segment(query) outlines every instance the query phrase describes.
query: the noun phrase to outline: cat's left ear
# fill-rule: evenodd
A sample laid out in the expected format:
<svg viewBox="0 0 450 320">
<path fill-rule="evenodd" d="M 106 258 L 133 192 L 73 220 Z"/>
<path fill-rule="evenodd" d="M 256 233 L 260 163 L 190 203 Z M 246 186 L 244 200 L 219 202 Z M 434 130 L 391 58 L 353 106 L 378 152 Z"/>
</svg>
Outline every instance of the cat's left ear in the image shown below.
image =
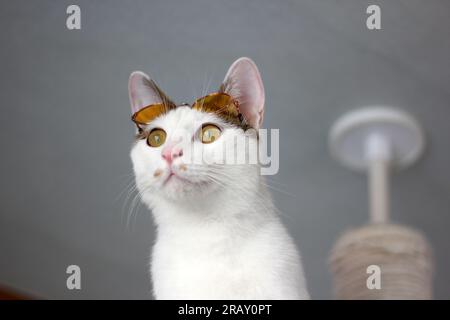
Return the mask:
<svg viewBox="0 0 450 320">
<path fill-rule="evenodd" d="M 227 93 L 239 101 L 240 112 L 251 127 L 258 129 L 261 127 L 263 120 L 265 96 L 262 80 L 256 64 L 249 58 L 243 57 L 235 61 L 230 67 L 221 86 L 221 91 Z"/>
</svg>

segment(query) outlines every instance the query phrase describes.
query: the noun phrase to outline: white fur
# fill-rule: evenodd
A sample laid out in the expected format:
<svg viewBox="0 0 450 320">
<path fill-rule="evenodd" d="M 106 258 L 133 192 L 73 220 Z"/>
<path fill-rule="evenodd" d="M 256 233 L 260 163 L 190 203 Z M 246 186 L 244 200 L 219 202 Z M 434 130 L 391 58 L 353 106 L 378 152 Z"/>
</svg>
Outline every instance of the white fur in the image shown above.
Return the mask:
<svg viewBox="0 0 450 320">
<path fill-rule="evenodd" d="M 241 132 L 212 115 L 193 110 L 187 107 L 179 107 L 153 121 L 149 126 L 163 128 L 168 135 L 164 145 L 157 148 L 149 147 L 144 140 L 140 140 L 132 147 L 131 156 L 137 185 L 143 201 L 152 211 L 157 227 L 157 235 L 151 258 L 151 271 L 154 293 L 156 299 L 309 299 L 299 254 L 292 239 L 280 221 L 257 165 L 185 165 L 187 154 L 173 160 L 172 169 L 176 175 L 164 183 L 170 173 L 169 164 L 160 156 L 165 144 L 176 143 L 186 151 L 193 143 L 212 162 L 217 162 L 223 153 L 223 145 Z M 222 135 L 214 143 L 202 144 L 196 137 L 203 123 L 214 123 L 222 127 Z M 158 176 L 153 176 L 156 170 L 163 172 Z"/>
</svg>

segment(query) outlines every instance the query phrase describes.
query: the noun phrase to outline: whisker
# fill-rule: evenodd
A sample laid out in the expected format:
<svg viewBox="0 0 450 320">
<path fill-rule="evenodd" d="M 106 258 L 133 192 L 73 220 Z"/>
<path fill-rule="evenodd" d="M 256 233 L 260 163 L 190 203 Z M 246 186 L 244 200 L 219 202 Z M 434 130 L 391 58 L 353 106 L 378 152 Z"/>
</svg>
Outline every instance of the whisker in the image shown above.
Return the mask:
<svg viewBox="0 0 450 320">
<path fill-rule="evenodd" d="M 232 176 L 222 171 L 217 169 L 221 165 L 214 165 L 208 168 L 204 168 L 203 166 L 199 165 L 193 165 L 198 167 L 202 173 L 210 175 L 216 175 L 216 178 L 228 182 L 227 187 L 233 191 L 241 192 L 239 195 L 248 193 L 249 191 L 236 184 Z M 267 199 L 265 195 L 258 191 L 253 191 L 253 193 L 259 201 L 259 204 L 264 207 L 266 211 L 272 210 L 277 214 L 285 217 L 288 219 L 292 219 L 292 217 L 283 212 L 273 205 L 270 205 L 269 209 L 265 204 Z M 289 193 L 283 190 L 277 189 L 270 185 L 263 182 L 262 179 L 258 179 L 258 183 L 268 188 L 294 197 L 294 195 Z M 244 197 L 244 201 L 249 200 Z"/>
</svg>

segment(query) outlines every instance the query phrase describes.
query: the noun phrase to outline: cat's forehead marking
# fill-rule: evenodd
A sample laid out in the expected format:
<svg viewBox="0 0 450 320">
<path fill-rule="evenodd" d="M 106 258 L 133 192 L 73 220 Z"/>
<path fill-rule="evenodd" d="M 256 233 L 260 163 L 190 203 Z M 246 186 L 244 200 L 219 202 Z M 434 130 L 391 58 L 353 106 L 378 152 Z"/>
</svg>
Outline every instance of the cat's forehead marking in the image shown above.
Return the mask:
<svg viewBox="0 0 450 320">
<path fill-rule="evenodd" d="M 192 109 L 188 106 L 182 105 L 174 109 L 163 115 L 154 121 L 153 126 L 161 126 L 166 128 L 170 130 L 175 130 L 179 129 L 184 130 L 191 130 L 196 129 L 204 123 L 213 121 L 216 122 L 216 117 L 210 114 L 196 110 Z"/>
</svg>

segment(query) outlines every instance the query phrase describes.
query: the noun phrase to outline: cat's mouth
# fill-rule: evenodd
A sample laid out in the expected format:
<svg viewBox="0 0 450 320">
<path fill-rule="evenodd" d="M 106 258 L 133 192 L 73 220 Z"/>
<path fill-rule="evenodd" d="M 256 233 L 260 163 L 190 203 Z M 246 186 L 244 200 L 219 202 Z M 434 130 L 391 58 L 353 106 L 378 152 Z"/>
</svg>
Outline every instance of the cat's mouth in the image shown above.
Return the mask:
<svg viewBox="0 0 450 320">
<path fill-rule="evenodd" d="M 212 181 L 206 181 L 204 180 L 200 181 L 192 180 L 187 177 L 183 176 L 182 175 L 171 170 L 170 172 L 165 179 L 162 184 L 162 187 L 167 187 L 171 185 L 176 185 L 180 186 L 184 185 L 199 186 L 203 186 L 210 185 Z"/>
<path fill-rule="evenodd" d="M 177 174 L 173 171 L 170 171 L 169 175 L 167 177 L 163 183 L 163 186 L 167 185 L 170 182 L 176 180 L 186 183 L 191 183 L 189 184 L 193 183 L 188 179 Z"/>
</svg>

